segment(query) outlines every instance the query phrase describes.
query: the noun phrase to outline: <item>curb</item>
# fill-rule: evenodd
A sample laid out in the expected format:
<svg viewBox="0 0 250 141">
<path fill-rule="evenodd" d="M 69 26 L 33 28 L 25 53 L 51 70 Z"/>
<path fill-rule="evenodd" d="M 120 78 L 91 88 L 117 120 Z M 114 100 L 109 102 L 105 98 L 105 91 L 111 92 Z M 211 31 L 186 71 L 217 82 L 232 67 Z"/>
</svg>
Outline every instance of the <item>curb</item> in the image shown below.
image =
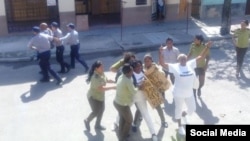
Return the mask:
<svg viewBox="0 0 250 141">
<path fill-rule="evenodd" d="M 129 48 L 128 48 L 116 41 L 115 41 L 118 45 L 121 48 L 119 49 L 113 49 L 108 51 L 98 50 L 90 52 L 79 52 L 80 55 L 84 56 L 85 59 L 92 59 L 97 57 L 104 57 L 112 55 L 120 55 L 124 52 L 127 51 L 131 51 L 136 53 L 140 52 L 153 51 L 158 50 L 158 47 L 162 44 L 141 45 L 143 46 L 137 45 L 139 46 L 133 46 Z M 0 58 L 0 63 L 20 62 L 30 62 L 30 57 L 24 57 L 20 58 Z M 231 39 L 231 35 L 224 35 L 226 36 L 219 37 L 215 37 L 209 38 L 213 41 L 218 41 L 227 39 Z M 176 46 L 181 45 L 191 44 L 193 42 L 191 41 L 178 41 L 174 43 Z M 69 52 L 64 54 L 65 57 L 69 57 L 70 56 Z M 53 59 L 56 57 L 54 53 L 52 53 L 51 56 L 52 60 Z M 214 47 L 210 49 L 218 49 L 218 47 Z"/>
</svg>

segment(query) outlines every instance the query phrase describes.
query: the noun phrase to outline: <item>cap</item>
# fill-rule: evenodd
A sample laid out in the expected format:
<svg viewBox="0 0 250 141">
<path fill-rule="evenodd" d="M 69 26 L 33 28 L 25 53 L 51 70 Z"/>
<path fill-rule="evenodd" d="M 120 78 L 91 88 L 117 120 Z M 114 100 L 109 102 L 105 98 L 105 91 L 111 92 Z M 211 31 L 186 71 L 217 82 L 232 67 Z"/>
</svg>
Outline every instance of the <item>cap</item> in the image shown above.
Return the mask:
<svg viewBox="0 0 250 141">
<path fill-rule="evenodd" d="M 32 26 L 32 31 L 38 33 L 40 32 L 40 28 L 38 26 L 34 26 L 33 28 Z"/>
<path fill-rule="evenodd" d="M 56 22 L 52 22 L 51 25 L 53 27 L 58 27 L 58 23 Z"/>
<path fill-rule="evenodd" d="M 76 28 L 74 27 L 76 26 L 72 23 L 68 23 L 70 24 L 66 25 L 72 29 Z"/>
</svg>

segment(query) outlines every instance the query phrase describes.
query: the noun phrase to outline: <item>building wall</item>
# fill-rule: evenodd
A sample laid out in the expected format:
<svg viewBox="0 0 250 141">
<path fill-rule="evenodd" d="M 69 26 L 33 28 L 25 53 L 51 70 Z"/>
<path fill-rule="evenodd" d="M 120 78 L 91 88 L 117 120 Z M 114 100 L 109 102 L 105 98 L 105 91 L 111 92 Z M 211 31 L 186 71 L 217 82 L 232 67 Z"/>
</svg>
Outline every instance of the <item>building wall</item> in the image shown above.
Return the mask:
<svg viewBox="0 0 250 141">
<path fill-rule="evenodd" d="M 0 35 L 7 35 L 8 33 L 7 21 L 5 9 L 5 4 L 4 0 L 0 0 L 0 24 L 1 22 L 0 31 Z"/>
<path fill-rule="evenodd" d="M 151 18 L 152 8 L 152 0 L 147 0 L 147 4 L 145 5 L 136 5 L 136 0 L 124 0 L 125 2 L 123 5 L 123 11 L 122 9 L 123 15 L 122 13 L 123 19 L 123 24 L 126 25 L 131 25 L 148 24 L 153 22 Z M 165 13 L 166 16 L 164 20 L 166 21 L 181 20 L 185 19 L 186 18 L 186 14 L 184 15 L 180 15 L 178 9 L 179 11 L 179 4 L 180 0 L 164 0 L 166 8 Z M 190 15 L 190 9 L 188 14 Z M 189 10 L 191 7 L 190 5 Z"/>
<path fill-rule="evenodd" d="M 201 11 L 200 15 L 201 19 L 210 18 L 220 18 L 222 13 L 223 4 L 224 0 L 218 0 L 214 1 L 210 0 L 202 0 L 201 7 Z M 231 11 L 231 15 L 234 16 L 243 16 L 245 15 L 246 1 L 247 0 L 232 0 Z"/>
<path fill-rule="evenodd" d="M 66 25 L 71 22 L 75 24 L 76 22 L 75 7 L 75 0 L 58 0 L 59 8 L 59 12 L 60 22 L 61 28 L 63 31 L 67 31 L 67 29 Z"/>
</svg>

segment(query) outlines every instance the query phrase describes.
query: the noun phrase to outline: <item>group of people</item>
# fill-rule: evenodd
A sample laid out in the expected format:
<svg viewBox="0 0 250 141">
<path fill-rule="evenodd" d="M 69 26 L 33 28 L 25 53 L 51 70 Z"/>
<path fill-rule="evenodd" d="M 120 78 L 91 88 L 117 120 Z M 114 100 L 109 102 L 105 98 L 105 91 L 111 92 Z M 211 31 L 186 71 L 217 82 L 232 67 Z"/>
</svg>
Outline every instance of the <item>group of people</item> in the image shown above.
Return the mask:
<svg viewBox="0 0 250 141">
<path fill-rule="evenodd" d="M 81 60 L 80 58 L 79 51 L 80 45 L 78 32 L 76 31 L 75 26 L 72 22 L 67 25 L 68 32 L 64 37 L 63 34 L 59 27 L 59 24 L 56 22 L 52 22 L 49 29 L 49 26 L 45 23 L 41 23 L 40 26 L 35 26 L 31 29 L 34 35 L 30 40 L 28 44 L 28 47 L 36 51 L 37 59 L 39 61 L 39 65 L 41 70 L 40 72 L 43 76 L 40 82 L 48 82 L 50 81 L 49 72 L 57 81 L 56 85 L 61 85 L 63 81 L 62 80 L 58 74 L 59 73 L 68 73 L 70 70 L 75 68 L 75 59 L 84 66 L 85 70 L 85 72 L 88 72 L 89 68 L 85 60 Z M 60 66 L 60 70 L 56 73 L 50 66 L 51 49 L 56 48 L 56 59 Z M 65 45 L 69 45 L 71 50 L 70 51 L 70 57 L 71 61 L 70 64 L 66 63 L 64 60 L 64 53 Z"/>
<path fill-rule="evenodd" d="M 113 104 L 118 114 L 118 121 L 115 123 L 118 127 L 118 137 L 119 141 L 128 141 L 130 128 L 135 132 L 139 125 L 138 123 L 143 119 L 146 123 L 149 130 L 152 136 L 152 141 L 158 141 L 154 125 L 152 121 L 152 117 L 147 108 L 147 102 L 156 110 L 161 121 L 161 127 L 166 128 L 168 127 L 161 104 L 164 102 L 164 93 L 168 90 L 171 85 L 173 85 L 173 94 L 175 106 L 175 118 L 177 121 L 179 126 L 178 131 L 181 134 L 185 135 L 185 128 L 181 122 L 181 118 L 185 118 L 187 114 L 192 114 L 196 108 L 195 98 L 197 89 L 199 97 L 201 94 L 201 89 L 204 84 L 205 73 L 209 59 L 209 49 L 212 43 L 211 41 L 205 44 L 202 35 L 196 35 L 188 54 L 189 55 L 181 54 L 178 48 L 174 47 L 172 38 L 167 38 L 166 42 L 166 46 L 161 46 L 159 49 L 159 59 L 157 63 L 150 54 L 146 54 L 143 59 L 143 61 L 139 60 L 132 52 L 126 52 L 122 58 L 110 67 L 110 71 L 117 73 L 114 81 L 109 80 L 104 74 L 103 65 L 99 60 L 94 63 L 89 72 L 87 80 L 90 84 L 90 87 L 88 91 L 88 100 L 92 111 L 84 121 L 87 130 L 90 130 L 90 123 L 95 116 L 97 118 L 95 128 L 98 129 L 105 130 L 106 128 L 101 125 L 101 121 L 105 106 L 104 102 L 106 90 L 115 89 L 116 93 Z M 194 83 L 197 78 L 200 80 L 199 87 L 195 88 Z M 136 106 L 136 110 L 135 114 L 132 114 L 131 109 L 132 104 Z M 107 87 L 105 85 L 109 82 L 114 83 L 114 85 Z M 186 102 L 187 107 L 187 111 L 183 111 L 183 106 Z"/>
</svg>

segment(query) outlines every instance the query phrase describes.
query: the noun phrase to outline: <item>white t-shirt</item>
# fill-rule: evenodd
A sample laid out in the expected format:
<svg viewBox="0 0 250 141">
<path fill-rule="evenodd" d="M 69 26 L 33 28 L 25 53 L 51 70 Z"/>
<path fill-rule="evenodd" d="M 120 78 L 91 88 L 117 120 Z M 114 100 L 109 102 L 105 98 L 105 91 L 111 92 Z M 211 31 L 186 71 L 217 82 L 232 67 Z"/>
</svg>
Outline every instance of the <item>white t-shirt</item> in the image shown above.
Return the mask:
<svg viewBox="0 0 250 141">
<path fill-rule="evenodd" d="M 144 79 L 144 73 L 142 72 L 138 73 L 140 74 L 133 72 L 134 75 L 136 80 L 136 85 L 140 85 Z M 135 94 L 134 98 L 134 102 L 143 101 L 141 100 L 146 100 L 145 95 L 144 97 L 143 91 L 137 90 L 139 91 Z"/>
<path fill-rule="evenodd" d="M 174 64 L 168 64 L 169 68 L 169 72 L 173 73 L 175 77 L 175 82 L 173 88 L 173 93 L 174 97 L 179 97 L 183 98 L 190 97 L 193 95 L 193 87 L 196 76 L 195 75 L 194 69 L 196 66 L 196 61 L 197 60 L 193 59 L 189 61 L 187 61 L 186 66 L 182 66 L 178 63 Z"/>
</svg>

